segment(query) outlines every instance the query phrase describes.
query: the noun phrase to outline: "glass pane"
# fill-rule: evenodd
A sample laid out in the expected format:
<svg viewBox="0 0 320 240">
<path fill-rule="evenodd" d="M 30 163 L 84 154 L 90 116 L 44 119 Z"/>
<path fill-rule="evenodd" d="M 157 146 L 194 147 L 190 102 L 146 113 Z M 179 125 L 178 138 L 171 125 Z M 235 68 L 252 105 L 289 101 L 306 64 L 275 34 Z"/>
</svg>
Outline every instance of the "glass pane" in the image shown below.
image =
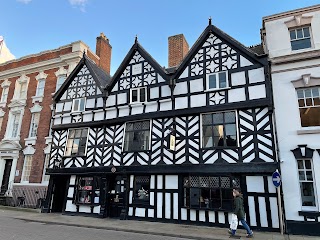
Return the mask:
<svg viewBox="0 0 320 240">
<path fill-rule="evenodd" d="M 70 130 L 69 133 L 69 138 L 74 138 L 75 130 Z"/>
<path fill-rule="evenodd" d="M 306 171 L 306 176 L 308 181 L 313 181 L 312 171 Z"/>
<path fill-rule="evenodd" d="M 203 137 L 203 147 L 206 148 L 213 147 L 213 140 L 212 136 L 210 137 Z"/>
<path fill-rule="evenodd" d="M 215 137 L 222 137 L 222 139 L 224 135 L 223 126 L 224 125 L 215 125 L 217 126 L 213 126 L 213 133 Z"/>
<path fill-rule="evenodd" d="M 214 74 L 210 75 L 209 76 L 209 89 L 213 89 L 217 88 L 216 79 L 216 75 Z"/>
<path fill-rule="evenodd" d="M 133 102 L 137 102 L 138 100 L 138 95 L 137 90 L 132 90 L 131 95 L 132 93 L 131 100 Z"/>
<path fill-rule="evenodd" d="M 150 122 L 149 121 L 146 121 L 142 122 L 142 129 L 145 129 L 146 130 L 150 128 Z"/>
<path fill-rule="evenodd" d="M 204 125 L 211 125 L 212 123 L 212 114 L 203 114 L 202 117 L 202 121 Z"/>
<path fill-rule="evenodd" d="M 85 99 L 83 98 L 81 99 L 80 100 L 80 109 L 78 110 L 83 111 L 84 111 L 85 107 L 84 103 L 85 105 Z"/>
<path fill-rule="evenodd" d="M 301 183 L 300 184 L 301 189 L 302 205 L 305 206 L 315 206 L 315 200 L 313 184 L 312 182 L 303 182 Z"/>
<path fill-rule="evenodd" d="M 212 128 L 214 127 L 210 126 L 203 126 L 203 136 L 207 137 L 212 136 L 213 132 L 211 131 L 213 131 Z"/>
<path fill-rule="evenodd" d="M 303 160 L 298 160 L 298 169 L 304 169 Z"/>
<path fill-rule="evenodd" d="M 219 124 L 223 123 L 223 113 L 215 113 L 217 114 L 213 114 L 213 123 L 215 124 Z"/>
<path fill-rule="evenodd" d="M 215 137 L 213 138 L 214 140 L 214 147 L 220 146 L 224 146 L 224 142 L 223 138 L 219 137 Z"/>
<path fill-rule="evenodd" d="M 229 146 L 237 146 L 237 139 L 236 135 L 227 135 L 226 138 L 226 145 Z"/>
<path fill-rule="evenodd" d="M 319 88 L 314 88 L 310 89 L 312 90 L 312 96 L 315 97 L 319 97 Z"/>
<path fill-rule="evenodd" d="M 299 171 L 299 180 L 304 181 L 305 180 L 305 176 L 304 171 Z"/>
<path fill-rule="evenodd" d="M 73 111 L 79 111 L 79 101 L 77 98 L 75 101 L 74 99 Z"/>
<path fill-rule="evenodd" d="M 298 101 L 299 107 L 304 107 L 305 106 L 305 102 L 304 99 L 299 99 Z"/>
<path fill-rule="evenodd" d="M 193 207 L 199 207 L 200 203 L 199 205 L 200 201 L 200 189 L 196 188 L 190 188 L 190 206 Z"/>
<path fill-rule="evenodd" d="M 303 38 L 303 36 L 302 29 L 298 29 L 296 30 L 297 34 L 297 38 Z"/>
<path fill-rule="evenodd" d="M 292 50 L 297 50 L 301 49 L 310 48 L 311 46 L 311 42 L 310 38 L 306 38 L 306 39 L 297 40 L 293 41 L 291 41 Z"/>
<path fill-rule="evenodd" d="M 225 132 L 226 136 L 231 135 L 236 135 L 236 125 L 234 124 L 226 124 L 225 127 Z"/>
<path fill-rule="evenodd" d="M 320 107 L 309 107 L 311 108 L 306 108 L 300 109 L 301 126 L 305 127 L 312 126 L 320 126 Z"/>
<path fill-rule="evenodd" d="M 305 168 L 307 169 L 311 169 L 311 161 L 309 160 L 304 160 L 305 164 Z"/>
<path fill-rule="evenodd" d="M 140 102 L 145 102 L 146 94 L 145 95 L 145 91 L 146 93 L 145 88 L 141 88 L 140 91 Z"/>
<path fill-rule="evenodd" d="M 235 115 L 236 117 L 235 112 L 226 112 L 225 114 L 224 112 L 225 119 L 225 123 L 234 123 L 235 121 Z"/>
<path fill-rule="evenodd" d="M 296 34 L 295 30 L 291 30 L 290 33 L 290 39 L 292 40 L 296 39 Z"/>
<path fill-rule="evenodd" d="M 320 106 L 320 98 L 318 97 L 314 98 L 313 99 L 314 106 Z"/>
<path fill-rule="evenodd" d="M 86 129 L 82 129 L 82 133 L 81 136 L 83 137 L 87 137 L 87 129 L 85 128 Z"/>
<path fill-rule="evenodd" d="M 305 100 L 306 106 L 313 106 L 313 103 L 312 98 L 308 98 Z"/>
<path fill-rule="evenodd" d="M 302 98 L 304 98 L 304 95 L 303 90 L 299 89 L 301 90 L 297 90 L 297 94 L 299 99 Z"/>
<path fill-rule="evenodd" d="M 309 27 L 305 27 L 307 28 L 303 28 L 304 36 L 305 37 L 310 37 Z"/>
<path fill-rule="evenodd" d="M 77 129 L 75 132 L 75 138 L 80 138 L 81 136 L 81 129 Z"/>
<path fill-rule="evenodd" d="M 227 87 L 226 74 L 226 72 L 221 72 L 223 73 L 219 73 L 219 88 L 223 88 Z"/>
<path fill-rule="evenodd" d="M 312 97 L 311 93 L 311 89 L 306 89 L 304 90 L 305 94 L 306 99 L 307 98 L 311 98 Z"/>
<path fill-rule="evenodd" d="M 128 131 L 129 130 L 133 130 L 133 123 L 126 123 L 126 130 Z"/>
</svg>

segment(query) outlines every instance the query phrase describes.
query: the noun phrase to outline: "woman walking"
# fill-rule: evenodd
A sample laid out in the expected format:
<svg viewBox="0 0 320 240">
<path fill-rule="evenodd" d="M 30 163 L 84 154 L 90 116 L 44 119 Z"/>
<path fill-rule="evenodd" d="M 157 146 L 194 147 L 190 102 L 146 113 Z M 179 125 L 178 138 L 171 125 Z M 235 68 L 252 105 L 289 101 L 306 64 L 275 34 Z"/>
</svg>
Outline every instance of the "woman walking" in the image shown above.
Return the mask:
<svg viewBox="0 0 320 240">
<path fill-rule="evenodd" d="M 246 229 L 247 233 L 247 238 L 253 238 L 253 233 L 252 231 L 245 220 L 245 216 L 243 200 L 243 196 L 240 188 L 235 188 L 233 189 L 234 205 L 234 214 L 237 215 L 238 219 L 239 220 L 240 220 L 244 228 Z M 235 236 L 236 230 L 237 229 L 233 229 L 229 230 L 229 232 L 231 235 L 231 236 Z"/>
</svg>

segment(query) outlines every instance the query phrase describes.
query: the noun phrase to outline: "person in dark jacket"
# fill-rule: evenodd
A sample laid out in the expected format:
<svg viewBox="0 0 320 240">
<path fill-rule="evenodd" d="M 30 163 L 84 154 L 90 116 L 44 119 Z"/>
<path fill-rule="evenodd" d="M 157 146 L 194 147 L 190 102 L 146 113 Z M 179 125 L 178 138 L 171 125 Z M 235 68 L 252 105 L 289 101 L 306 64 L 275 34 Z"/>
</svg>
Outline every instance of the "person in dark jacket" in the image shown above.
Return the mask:
<svg viewBox="0 0 320 240">
<path fill-rule="evenodd" d="M 242 224 L 245 229 L 246 229 L 247 233 L 247 238 L 253 238 L 253 233 L 252 231 L 245 220 L 245 214 L 243 200 L 243 196 L 240 188 L 235 188 L 233 189 L 234 205 L 234 214 L 237 215 L 238 219 Z M 229 233 L 233 236 L 235 235 L 236 231 L 237 230 L 229 230 Z"/>
</svg>

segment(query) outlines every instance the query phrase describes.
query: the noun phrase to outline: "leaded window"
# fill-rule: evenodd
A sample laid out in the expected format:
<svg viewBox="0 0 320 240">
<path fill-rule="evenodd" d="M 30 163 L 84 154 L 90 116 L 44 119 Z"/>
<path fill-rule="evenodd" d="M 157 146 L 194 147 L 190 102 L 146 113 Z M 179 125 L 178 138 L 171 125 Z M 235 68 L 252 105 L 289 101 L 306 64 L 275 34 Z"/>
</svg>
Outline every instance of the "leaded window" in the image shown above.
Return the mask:
<svg viewBox="0 0 320 240">
<path fill-rule="evenodd" d="M 222 176 L 189 176 L 184 178 L 183 186 L 184 188 L 184 207 L 193 208 L 216 209 L 228 210 L 232 210 L 233 198 L 232 191 L 234 187 L 240 187 L 240 179 L 236 177 Z"/>
<path fill-rule="evenodd" d="M 303 127 L 316 126 L 320 126 L 320 87 L 314 87 L 312 88 L 298 89 L 297 92 L 299 107 L 301 123 L 302 128 Z"/>
<path fill-rule="evenodd" d="M 70 129 L 69 131 L 66 149 L 65 156 L 80 155 L 85 155 L 87 139 L 88 131 L 87 127 L 82 129 Z"/>
<path fill-rule="evenodd" d="M 311 48 L 311 40 L 310 31 L 310 27 L 305 27 L 301 28 L 298 28 L 290 30 L 290 34 L 291 46 L 292 50 L 296 50 L 308 48 Z"/>
<path fill-rule="evenodd" d="M 130 89 L 130 101 L 131 103 L 135 103 L 146 102 L 147 96 L 147 92 L 146 87 L 141 87 L 143 88 L 138 88 Z"/>
<path fill-rule="evenodd" d="M 304 159 L 302 160 L 298 160 L 298 169 L 300 186 L 302 203 L 302 206 L 308 206 L 315 207 L 316 205 L 315 199 L 314 180 L 312 162 L 310 159 Z"/>
<path fill-rule="evenodd" d="M 150 190 L 150 176 L 135 176 L 134 180 L 134 202 L 137 203 L 142 203 L 149 204 Z"/>
<path fill-rule="evenodd" d="M 202 115 L 202 148 L 223 147 L 233 147 L 237 146 L 237 138 L 236 117 L 236 113 L 233 111 L 229 112 L 224 112 L 205 114 Z"/>
<path fill-rule="evenodd" d="M 91 176 L 86 176 L 84 177 L 78 177 L 77 182 L 76 189 L 76 193 L 75 200 L 77 204 L 88 204 L 90 205 L 99 204 L 100 192 L 100 178 Z"/>
<path fill-rule="evenodd" d="M 228 87 L 228 83 L 227 72 L 217 72 L 219 73 L 215 73 L 207 75 L 207 88 L 210 89 L 220 89 Z"/>
<path fill-rule="evenodd" d="M 130 122 L 126 123 L 126 125 L 124 143 L 124 151 L 145 151 L 150 149 L 150 122 L 149 120 L 147 121 Z"/>
<path fill-rule="evenodd" d="M 85 110 L 85 98 L 80 98 L 78 99 L 74 99 L 73 101 L 72 112 L 80 112 Z"/>
</svg>

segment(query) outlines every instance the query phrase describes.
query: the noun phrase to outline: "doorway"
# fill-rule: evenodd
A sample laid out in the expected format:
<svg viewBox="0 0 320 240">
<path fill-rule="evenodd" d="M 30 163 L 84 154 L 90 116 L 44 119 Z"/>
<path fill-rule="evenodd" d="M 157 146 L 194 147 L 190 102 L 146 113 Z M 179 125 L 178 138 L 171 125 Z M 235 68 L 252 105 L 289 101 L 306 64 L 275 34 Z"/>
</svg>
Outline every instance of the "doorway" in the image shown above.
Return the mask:
<svg viewBox="0 0 320 240">
<path fill-rule="evenodd" d="M 63 212 L 64 210 L 66 199 L 67 188 L 67 184 L 69 180 L 69 176 L 55 176 L 53 180 L 52 202 L 51 208 L 51 212 Z"/>
<path fill-rule="evenodd" d="M 119 218 L 121 213 L 121 210 L 125 208 L 125 194 L 126 190 L 125 185 L 125 178 L 121 176 L 110 176 L 107 180 L 108 189 L 107 192 L 107 212 L 108 217 L 115 218 Z"/>
<path fill-rule="evenodd" d="M 4 172 L 1 185 L 1 190 L 0 194 L 2 195 L 8 190 L 9 184 L 10 175 L 12 164 L 12 159 L 7 159 L 4 161 L 6 161 L 5 165 Z"/>
</svg>

